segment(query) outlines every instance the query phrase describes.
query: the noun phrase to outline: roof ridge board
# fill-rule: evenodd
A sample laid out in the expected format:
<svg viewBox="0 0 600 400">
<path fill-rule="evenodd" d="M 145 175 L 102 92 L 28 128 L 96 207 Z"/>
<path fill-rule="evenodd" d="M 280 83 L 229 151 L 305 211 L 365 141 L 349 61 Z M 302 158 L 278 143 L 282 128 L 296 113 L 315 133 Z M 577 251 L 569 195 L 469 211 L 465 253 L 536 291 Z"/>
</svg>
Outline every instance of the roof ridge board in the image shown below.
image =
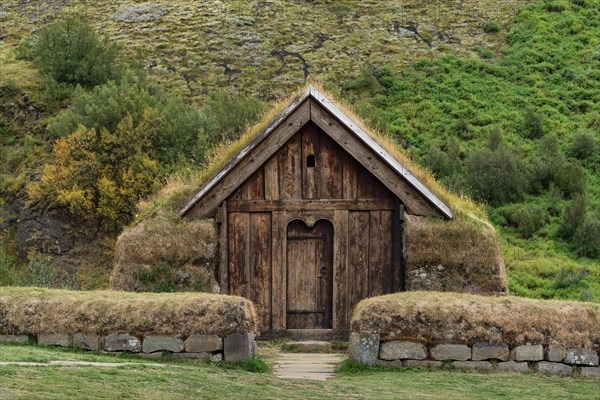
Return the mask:
<svg viewBox="0 0 600 400">
<path fill-rule="evenodd" d="M 450 208 L 426 187 L 402 164 L 392 156 L 372 138 L 347 116 L 340 110 L 326 97 L 317 89 L 311 86 L 308 90 L 313 98 L 333 115 L 365 144 L 368 146 L 377 154 L 393 169 L 407 181 L 414 188 L 425 197 L 439 210 L 448 218 L 453 218 L 453 213 Z"/>
<path fill-rule="evenodd" d="M 297 97 L 283 110 L 273 119 L 255 136 L 229 161 L 207 182 L 201 188 L 185 205 L 178 210 L 178 215 L 183 216 L 189 212 L 215 185 L 221 181 L 224 176 L 244 159 L 246 156 L 272 132 L 307 99 L 310 97 L 310 87 Z"/>
</svg>

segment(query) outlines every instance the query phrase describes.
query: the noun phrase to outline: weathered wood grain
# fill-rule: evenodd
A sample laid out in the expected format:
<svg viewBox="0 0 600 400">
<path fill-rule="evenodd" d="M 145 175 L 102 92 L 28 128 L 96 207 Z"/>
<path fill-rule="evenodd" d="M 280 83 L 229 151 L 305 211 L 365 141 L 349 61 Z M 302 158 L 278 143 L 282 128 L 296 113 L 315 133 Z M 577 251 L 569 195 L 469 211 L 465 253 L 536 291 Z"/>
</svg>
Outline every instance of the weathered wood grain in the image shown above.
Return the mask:
<svg viewBox="0 0 600 400">
<path fill-rule="evenodd" d="M 258 321 L 260 330 L 270 330 L 271 324 L 271 298 L 272 266 L 271 257 L 272 251 L 271 247 L 272 241 L 271 213 L 250 213 L 250 240 L 249 238 L 250 272 L 252 277 L 251 298 L 256 307 Z"/>
<path fill-rule="evenodd" d="M 249 218 L 250 214 L 232 212 L 228 214 L 228 225 L 229 231 L 228 235 L 229 245 L 229 266 L 228 270 L 230 294 L 241 296 L 251 298 L 250 287 L 250 275 L 249 256 L 250 252 L 249 245 L 250 236 L 249 231 Z"/>
<path fill-rule="evenodd" d="M 264 168 L 260 167 L 242 186 L 243 190 L 242 196 L 242 200 L 265 200 L 265 191 Z"/>
<path fill-rule="evenodd" d="M 399 199 L 395 199 L 396 206 L 392 218 L 392 260 L 391 283 L 390 292 L 392 293 L 404 290 L 404 270 L 403 259 L 401 219 L 403 219 L 403 205 L 399 203 Z"/>
<path fill-rule="evenodd" d="M 280 199 L 284 200 L 289 199 L 302 199 L 301 150 L 301 135 L 297 135 L 288 141 L 288 143 L 280 150 L 278 157 L 280 176 Z"/>
<path fill-rule="evenodd" d="M 342 200 L 268 200 L 246 201 L 228 201 L 228 207 L 229 211 L 248 212 L 281 211 L 310 211 L 333 210 L 343 209 L 350 210 L 394 210 L 394 205 L 393 200 L 389 199 L 379 200 L 361 200 L 348 201 Z"/>
<path fill-rule="evenodd" d="M 272 323 L 271 329 L 274 331 L 281 331 L 286 329 L 286 303 L 285 301 L 287 286 L 285 278 L 286 272 L 286 261 L 285 252 L 286 242 L 285 238 L 286 232 L 286 225 L 283 220 L 283 212 L 272 212 L 272 284 L 271 301 Z"/>
<path fill-rule="evenodd" d="M 302 185 L 303 199 L 314 199 L 320 197 L 317 184 L 317 175 L 316 171 L 320 171 L 321 165 L 319 138 L 320 134 L 318 128 L 313 124 L 308 123 L 302 130 L 302 147 L 301 152 L 302 164 L 302 168 L 300 172 L 302 176 Z M 315 167 L 308 167 L 307 162 L 310 155 L 315 156 Z"/>
<path fill-rule="evenodd" d="M 427 216 L 439 216 L 440 212 L 425 198 L 406 181 L 401 177 L 394 173 L 384 161 L 367 146 L 352 134 L 350 134 L 345 127 L 316 101 L 311 101 L 311 119 L 334 140 L 337 142 L 361 164 L 391 190 L 395 195 L 399 197 L 411 214 Z"/>
<path fill-rule="evenodd" d="M 224 201 L 219 208 L 218 216 L 219 224 L 219 278 L 220 294 L 229 294 L 228 262 L 229 247 L 228 234 L 228 224 L 227 205 L 227 201 Z"/>
<path fill-rule="evenodd" d="M 349 308 L 349 293 L 353 289 L 349 288 L 348 275 L 348 214 L 348 210 L 336 210 L 334 213 L 334 237 L 333 250 L 334 300 L 334 308 L 333 325 L 335 329 L 343 331 L 349 330 L 350 315 L 352 311 Z"/>
<path fill-rule="evenodd" d="M 381 211 L 371 211 L 369 218 L 369 297 L 376 296 L 383 294 L 382 281 L 384 258 L 382 243 L 382 226 Z"/>
<path fill-rule="evenodd" d="M 307 99 L 296 107 L 290 115 L 275 128 L 263 137 L 259 136 L 260 140 L 253 140 L 231 162 L 203 187 L 199 191 L 194 197 L 179 213 L 194 218 L 213 216 L 219 204 L 231 194 L 257 170 L 303 126 L 310 120 L 310 105 Z"/>
<path fill-rule="evenodd" d="M 303 221 L 294 220 L 287 227 L 287 328 L 292 329 L 308 329 L 331 328 L 333 278 L 331 274 L 332 268 L 332 255 L 333 225 L 328 221 L 322 219 L 309 228 Z"/>
<path fill-rule="evenodd" d="M 392 269 L 394 257 L 392 241 L 393 226 L 393 219 L 394 211 L 380 211 L 380 238 L 379 247 L 381 247 L 381 273 L 379 278 L 382 294 L 392 293 L 393 279 Z"/>
<path fill-rule="evenodd" d="M 369 289 L 369 240 L 365 240 L 369 238 L 369 211 L 353 211 L 349 213 L 348 224 L 348 270 L 349 288 L 348 297 L 351 310 L 357 305 L 360 300 L 368 297 Z"/>
<path fill-rule="evenodd" d="M 278 159 L 276 154 L 275 156 L 271 157 L 263 167 L 264 171 L 265 193 L 265 200 L 279 200 L 280 197 L 279 192 L 279 178 Z"/>
<path fill-rule="evenodd" d="M 358 165 L 354 159 L 349 156 L 345 151 L 342 160 L 342 174 L 343 196 L 344 199 L 358 199 L 358 194 L 357 192 L 358 188 Z"/>
<path fill-rule="evenodd" d="M 335 143 L 330 137 L 323 133 L 321 133 L 319 145 L 319 168 L 317 168 L 319 198 L 324 199 L 338 199 L 343 198 L 342 185 L 342 168 L 341 159 L 344 153 L 340 146 Z"/>
</svg>

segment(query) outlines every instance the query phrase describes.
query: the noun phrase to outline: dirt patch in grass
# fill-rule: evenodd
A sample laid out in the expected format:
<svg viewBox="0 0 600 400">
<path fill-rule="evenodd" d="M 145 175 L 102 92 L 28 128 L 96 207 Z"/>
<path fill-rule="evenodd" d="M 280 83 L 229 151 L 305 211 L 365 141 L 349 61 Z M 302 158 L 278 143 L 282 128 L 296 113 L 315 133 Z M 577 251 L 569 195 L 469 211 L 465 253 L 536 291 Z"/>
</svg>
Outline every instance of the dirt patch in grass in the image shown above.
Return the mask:
<svg viewBox="0 0 600 400">
<path fill-rule="evenodd" d="M 251 302 L 241 297 L 210 294 L 159 294 L 98 291 L 83 292 L 32 288 L 0 288 L 0 334 L 76 333 L 81 332 L 104 334 L 121 332 L 139 335 L 164 335 L 186 337 L 193 333 L 215 334 L 221 336 L 237 332 L 254 332 L 256 328 L 254 307 Z"/>
<path fill-rule="evenodd" d="M 462 343 L 470 345 L 479 342 L 504 343 L 512 347 L 528 343 L 543 344 L 561 344 L 568 347 L 600 348 L 600 305 L 592 303 L 549 300 L 536 300 L 514 297 L 490 297 L 466 294 L 431 292 L 405 292 L 363 300 L 357 307 L 352 320 L 352 332 L 380 333 L 383 341 L 402 340 L 421 342 L 430 345 L 442 343 Z"/>
</svg>

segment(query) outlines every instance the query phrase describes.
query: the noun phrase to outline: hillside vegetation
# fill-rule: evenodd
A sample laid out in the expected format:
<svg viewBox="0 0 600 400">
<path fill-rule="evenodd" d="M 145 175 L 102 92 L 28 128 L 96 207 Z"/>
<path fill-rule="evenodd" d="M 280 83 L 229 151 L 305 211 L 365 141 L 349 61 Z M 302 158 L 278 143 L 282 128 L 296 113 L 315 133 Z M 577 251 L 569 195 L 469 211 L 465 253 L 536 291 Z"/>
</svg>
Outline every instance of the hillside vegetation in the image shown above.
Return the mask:
<svg viewBox="0 0 600 400">
<path fill-rule="evenodd" d="M 309 79 L 317 79 L 432 172 L 449 188 L 486 204 L 492 221 L 500 228 L 512 294 L 600 301 L 600 142 L 600 0 L 547 1 L 301 1 L 173 1 L 164 3 L 31 1 L 8 0 L 0 11 L 0 156 L 3 160 L 0 187 L 3 240 L 0 250 L 1 284 L 32 282 L 79 287 L 107 286 L 108 267 L 93 267 L 100 259 L 111 260 L 115 235 L 136 216 L 138 201 L 154 193 L 171 179 L 191 176 L 206 165 L 216 145 L 233 140 L 265 110 L 265 102 L 284 96 Z M 57 276 L 50 265 L 63 263 L 69 251 L 54 232 L 51 240 L 22 222 L 46 221 L 61 209 L 72 230 L 84 232 L 72 241 L 102 251 L 70 261 L 68 272 Z M 80 32 L 70 51 L 47 51 L 66 34 Z M 90 49 L 87 70 L 65 61 L 82 49 Z M 16 257 L 17 253 L 29 262 L 25 271 Z"/>
<path fill-rule="evenodd" d="M 415 157 L 428 167 L 449 187 L 487 204 L 489 215 L 501 230 L 511 289 L 514 294 L 547 298 L 554 297 L 600 299 L 600 141 L 600 1 L 554 2 L 532 4 L 521 12 L 506 36 L 508 44 L 497 58 L 482 51 L 480 59 L 446 56 L 430 61 L 422 60 L 399 72 L 389 67 L 367 70 L 358 78 L 345 84 L 346 92 L 366 117 L 384 129 Z"/>
</svg>

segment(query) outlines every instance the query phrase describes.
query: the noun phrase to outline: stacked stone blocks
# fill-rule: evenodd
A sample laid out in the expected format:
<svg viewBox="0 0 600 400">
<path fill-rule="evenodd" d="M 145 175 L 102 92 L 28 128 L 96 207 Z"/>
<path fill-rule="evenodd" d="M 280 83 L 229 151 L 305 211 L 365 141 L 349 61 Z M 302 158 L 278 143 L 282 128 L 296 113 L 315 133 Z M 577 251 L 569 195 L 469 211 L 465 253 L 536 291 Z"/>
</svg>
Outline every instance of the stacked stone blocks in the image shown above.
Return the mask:
<svg viewBox="0 0 600 400">
<path fill-rule="evenodd" d="M 253 333 L 234 333 L 224 337 L 220 337 L 216 335 L 198 334 L 193 334 L 184 339 L 179 337 L 163 336 L 141 336 L 122 333 L 114 333 L 106 335 L 99 335 L 92 333 L 77 333 L 73 335 L 62 333 L 51 333 L 34 336 L 22 335 L 0 335 L 0 343 L 17 343 L 22 344 L 32 342 L 36 342 L 41 345 L 50 345 L 66 347 L 74 347 L 92 351 L 101 351 L 111 353 L 129 352 L 151 357 L 158 357 L 164 352 L 170 352 L 174 358 L 217 362 L 223 360 L 232 362 L 249 360 L 256 355 L 256 344 Z"/>
<path fill-rule="evenodd" d="M 600 377 L 599 356 L 597 350 L 578 348 L 566 348 L 560 345 L 527 344 L 511 348 L 505 343 L 476 343 L 470 346 L 465 344 L 447 343 L 427 347 L 422 343 L 407 341 L 394 341 L 380 342 L 380 334 L 360 333 L 352 333 L 350 340 L 350 358 L 358 363 L 405 367 L 448 367 L 460 369 L 493 370 L 512 372 L 535 372 L 563 376 L 578 375 L 588 377 Z"/>
</svg>

